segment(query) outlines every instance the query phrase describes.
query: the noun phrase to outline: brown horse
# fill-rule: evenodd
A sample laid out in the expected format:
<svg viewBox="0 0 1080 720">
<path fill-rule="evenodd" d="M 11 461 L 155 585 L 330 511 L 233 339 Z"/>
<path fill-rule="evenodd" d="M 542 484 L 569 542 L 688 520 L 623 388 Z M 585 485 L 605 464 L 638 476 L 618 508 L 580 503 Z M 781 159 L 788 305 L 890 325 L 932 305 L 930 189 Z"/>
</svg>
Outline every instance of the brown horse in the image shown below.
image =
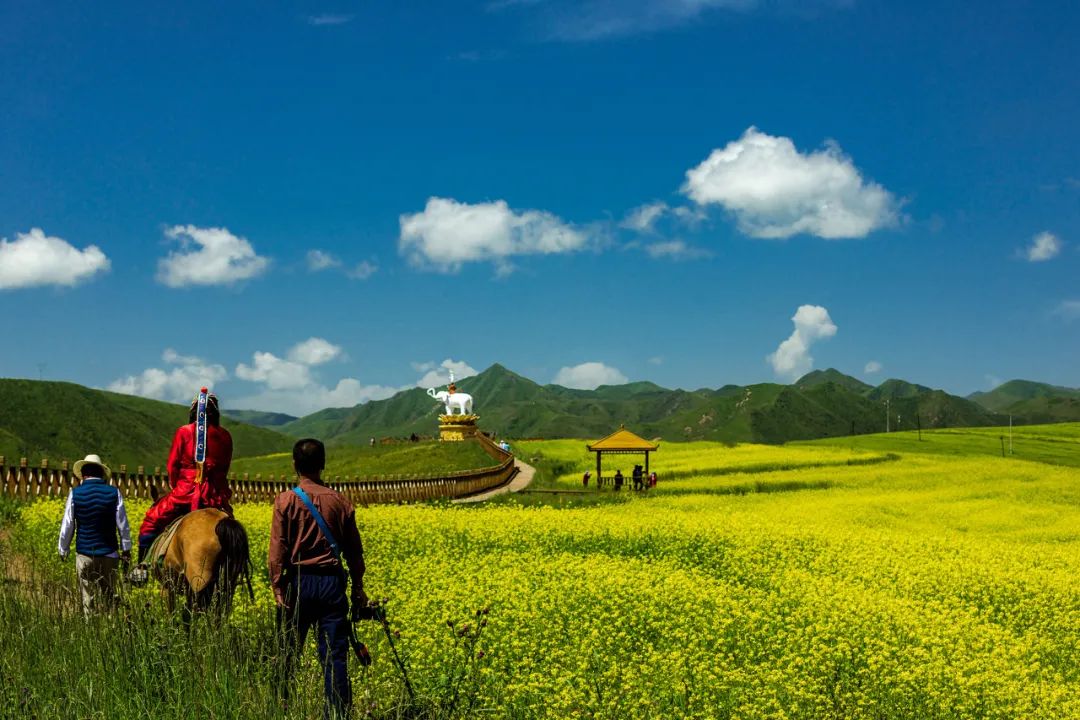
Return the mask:
<svg viewBox="0 0 1080 720">
<path fill-rule="evenodd" d="M 177 596 L 184 595 L 187 613 L 215 608 L 224 614 L 230 609 L 233 596 L 238 585 L 244 581 L 250 596 L 254 599 L 251 581 L 251 565 L 247 535 L 242 525 L 228 514 L 218 509 L 208 508 L 191 512 L 180 519 L 161 564 L 154 563 L 156 577 L 161 584 L 170 610 L 174 610 Z"/>
</svg>

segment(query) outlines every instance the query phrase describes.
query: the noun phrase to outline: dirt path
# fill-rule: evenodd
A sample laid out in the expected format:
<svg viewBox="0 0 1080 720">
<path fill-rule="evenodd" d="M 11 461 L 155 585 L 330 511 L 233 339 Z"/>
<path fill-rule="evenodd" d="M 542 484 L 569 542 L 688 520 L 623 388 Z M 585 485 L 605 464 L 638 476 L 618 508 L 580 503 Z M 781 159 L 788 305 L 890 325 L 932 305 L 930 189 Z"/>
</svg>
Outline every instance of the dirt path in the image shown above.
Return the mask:
<svg viewBox="0 0 1080 720">
<path fill-rule="evenodd" d="M 511 492 L 518 492 L 526 488 L 532 481 L 536 471 L 534 467 L 525 463 L 519 459 L 515 458 L 516 473 L 509 482 L 499 487 L 467 497 L 453 500 L 452 503 L 471 503 L 484 501 L 496 496 Z"/>
</svg>

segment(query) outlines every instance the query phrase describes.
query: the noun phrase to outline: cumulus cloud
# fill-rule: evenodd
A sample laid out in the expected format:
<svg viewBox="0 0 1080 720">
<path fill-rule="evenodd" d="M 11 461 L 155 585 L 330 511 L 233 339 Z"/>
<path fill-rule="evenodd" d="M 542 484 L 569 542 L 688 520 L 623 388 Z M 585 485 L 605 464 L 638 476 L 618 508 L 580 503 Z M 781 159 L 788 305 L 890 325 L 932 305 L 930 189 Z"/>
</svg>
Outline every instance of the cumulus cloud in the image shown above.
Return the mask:
<svg viewBox="0 0 1080 720">
<path fill-rule="evenodd" d="M 286 413 L 301 416 L 332 407 L 352 407 L 369 401 L 386 399 L 399 392 L 400 388 L 378 385 L 366 385 L 354 378 L 342 378 L 332 388 L 316 383 L 301 388 L 283 389 L 266 389 L 259 393 L 238 397 L 230 405 L 238 408 Z"/>
<path fill-rule="evenodd" d="M 1032 238 L 1031 244 L 1024 249 L 1023 254 L 1029 262 L 1042 262 L 1050 260 L 1058 256 L 1063 248 L 1063 243 L 1058 237 L 1051 233 L 1043 231 Z"/>
<path fill-rule="evenodd" d="M 181 355 L 172 348 L 167 348 L 163 353 L 164 368 L 149 368 L 137 375 L 131 375 L 115 380 L 106 389 L 115 392 L 186 404 L 203 385 L 211 388 L 228 377 L 228 372 L 222 365 L 208 362 L 194 356 Z"/>
<path fill-rule="evenodd" d="M 668 240 L 645 245 L 643 249 L 653 259 L 685 260 L 698 259 L 711 256 L 707 250 L 689 245 L 684 240 Z"/>
<path fill-rule="evenodd" d="M 455 381 L 477 375 L 478 371 L 464 361 L 458 361 L 448 358 L 438 364 L 433 362 L 419 363 L 412 363 L 413 368 L 417 371 L 426 373 L 414 383 L 417 387 L 426 388 L 444 385 L 448 382 L 450 370 L 454 375 Z"/>
<path fill-rule="evenodd" d="M 562 367 L 557 373 L 552 382 L 566 388 L 592 390 L 602 385 L 618 385 L 628 383 L 628 378 L 616 368 L 608 366 L 600 362 L 586 362 L 575 366 Z"/>
<path fill-rule="evenodd" d="M 157 280 L 166 286 L 176 288 L 197 285 L 227 285 L 258 276 L 268 269 L 270 262 L 268 258 L 257 255 L 249 241 L 233 234 L 225 228 L 200 228 L 192 225 L 178 226 L 166 229 L 165 233 L 167 237 L 180 243 L 180 250 L 171 252 L 158 263 Z"/>
<path fill-rule="evenodd" d="M 323 364 L 342 356 L 343 352 L 341 347 L 333 344 L 323 338 L 313 337 L 293 346 L 288 352 L 287 357 L 291 361 L 310 366 Z"/>
<path fill-rule="evenodd" d="M 310 272 L 318 272 L 342 266 L 342 261 L 332 254 L 318 249 L 313 249 L 308 251 L 306 258 L 307 267 Z"/>
<path fill-rule="evenodd" d="M 243 363 L 238 364 L 235 371 L 236 377 L 248 381 L 262 383 L 272 390 L 299 389 L 307 387 L 313 384 L 313 378 L 309 366 L 303 363 L 279 357 L 270 352 L 256 351 L 250 365 Z"/>
<path fill-rule="evenodd" d="M 46 285 L 73 286 L 109 269 L 110 261 L 96 245 L 90 245 L 80 250 L 61 238 L 47 235 L 39 228 L 33 228 L 27 233 L 16 233 L 14 240 L 0 239 L 0 290 L 18 289 Z"/>
<path fill-rule="evenodd" d="M 790 336 L 779 345 L 776 351 L 767 356 L 767 360 L 778 377 L 794 380 L 810 371 L 813 366 L 813 358 L 809 352 L 812 345 L 818 341 L 832 337 L 837 333 L 837 327 L 832 321 L 826 308 L 813 305 L 801 305 L 792 318 L 794 330 Z"/>
<path fill-rule="evenodd" d="M 883 366 L 879 361 L 871 361 L 867 362 L 864 368 L 864 374 L 875 374 L 881 372 Z"/>
<path fill-rule="evenodd" d="M 700 205 L 719 205 L 734 216 L 742 233 L 761 238 L 783 238 L 802 233 L 830 239 L 863 237 L 876 229 L 893 225 L 898 221 L 897 200 L 880 184 L 865 180 L 849 158 L 833 142 L 817 152 L 800 153 L 790 138 L 771 136 L 751 127 L 738 139 L 711 153 L 707 159 L 687 172 L 683 192 Z"/>
<path fill-rule="evenodd" d="M 516 256 L 575 252 L 584 249 L 588 243 L 587 234 L 548 212 L 537 210 L 513 211 L 504 200 L 476 204 L 462 203 L 452 199 L 431 197 L 422 212 L 400 215 L 399 251 L 415 266 L 450 273 L 458 272 L 466 262 L 493 262 L 501 275 L 512 271 L 512 259 Z"/>
<path fill-rule="evenodd" d="M 299 415 L 307 414 L 329 407 L 351 407 L 370 400 L 386 399 L 401 389 L 378 384 L 366 385 L 354 378 L 342 378 L 333 386 L 323 385 L 315 376 L 314 368 L 343 357 L 342 348 L 322 338 L 313 337 L 293 345 L 282 358 L 270 352 L 258 351 L 254 353 L 250 364 L 240 363 L 234 372 L 239 379 L 263 385 L 261 392 L 237 398 L 230 406 L 248 409 L 276 411 Z"/>
</svg>

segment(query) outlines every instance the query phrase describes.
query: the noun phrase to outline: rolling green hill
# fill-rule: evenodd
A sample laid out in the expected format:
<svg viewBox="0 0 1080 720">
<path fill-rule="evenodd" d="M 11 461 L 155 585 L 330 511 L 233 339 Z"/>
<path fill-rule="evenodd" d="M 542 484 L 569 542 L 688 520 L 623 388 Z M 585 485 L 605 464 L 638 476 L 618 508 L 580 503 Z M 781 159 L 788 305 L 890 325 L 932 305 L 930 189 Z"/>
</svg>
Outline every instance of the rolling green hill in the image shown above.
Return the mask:
<svg viewBox="0 0 1080 720">
<path fill-rule="evenodd" d="M 1024 380 L 1011 380 L 988 392 L 980 392 L 970 395 L 969 399 L 981 406 L 1001 414 L 1008 414 L 1021 417 L 1031 422 L 1047 422 L 1080 421 L 1080 390 Z"/>
<path fill-rule="evenodd" d="M 901 381 L 888 381 L 877 389 L 832 369 L 809 374 L 792 385 L 765 383 L 743 387 L 730 385 L 717 390 L 669 390 L 648 382 L 600 387 L 593 391 L 538 384 L 496 364 L 478 375 L 458 382 L 461 390 L 475 395 L 482 428 L 505 437 L 599 437 L 624 423 L 642 435 L 673 440 L 753 441 L 771 443 L 881 431 L 885 429 L 885 398 L 889 398 L 892 428 L 940 427 L 999 425 L 1003 418 L 965 399 Z M 435 434 L 440 407 L 420 389 L 411 389 L 388 399 L 345 409 L 327 409 L 282 426 L 280 430 L 294 436 L 310 434 L 340 444 L 360 444 L 373 437 Z"/>
<path fill-rule="evenodd" d="M 0 379 L 0 454 L 13 458 L 26 457 L 35 464 L 44 456 L 54 462 L 79 459 L 90 453 L 96 453 L 113 466 L 164 465 L 175 429 L 187 419 L 188 407 L 138 397 L 97 390 L 66 382 Z M 259 455 L 290 449 L 292 440 L 278 432 L 231 421 L 227 418 L 222 422 L 231 432 L 234 442 L 234 456 Z"/>
</svg>

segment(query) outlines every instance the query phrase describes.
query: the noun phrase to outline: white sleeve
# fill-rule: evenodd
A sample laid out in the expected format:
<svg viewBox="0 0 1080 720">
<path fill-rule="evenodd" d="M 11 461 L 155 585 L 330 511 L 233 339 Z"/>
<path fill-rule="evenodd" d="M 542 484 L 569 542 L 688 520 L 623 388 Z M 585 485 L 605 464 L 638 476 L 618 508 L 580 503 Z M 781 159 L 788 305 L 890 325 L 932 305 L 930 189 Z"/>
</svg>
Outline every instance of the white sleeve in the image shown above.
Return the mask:
<svg viewBox="0 0 1080 720">
<path fill-rule="evenodd" d="M 116 511 L 116 524 L 119 532 L 122 550 L 126 551 L 130 551 L 132 547 L 130 528 L 122 494 L 118 489 L 118 501 Z"/>
<path fill-rule="evenodd" d="M 62 521 L 58 545 L 58 552 L 62 558 L 66 558 L 69 551 L 71 542 L 75 529 L 75 523 L 73 511 L 73 494 L 69 492 Z"/>
</svg>

